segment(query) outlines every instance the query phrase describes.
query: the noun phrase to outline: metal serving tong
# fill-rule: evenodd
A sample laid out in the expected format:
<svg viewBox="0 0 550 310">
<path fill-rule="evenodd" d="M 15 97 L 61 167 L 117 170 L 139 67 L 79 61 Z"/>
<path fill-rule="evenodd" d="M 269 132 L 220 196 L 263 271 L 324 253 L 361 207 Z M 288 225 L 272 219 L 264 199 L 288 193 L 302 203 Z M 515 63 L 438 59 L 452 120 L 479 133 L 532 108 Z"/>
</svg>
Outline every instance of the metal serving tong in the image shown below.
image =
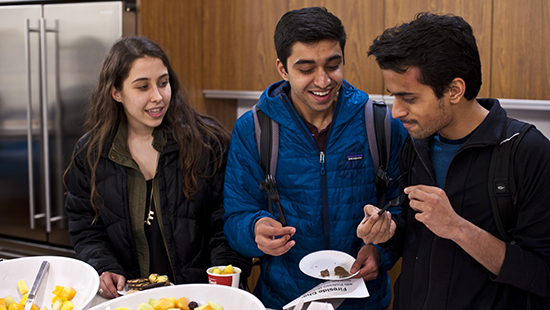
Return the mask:
<svg viewBox="0 0 550 310">
<path fill-rule="evenodd" d="M 44 276 L 49 269 L 50 263 L 47 261 L 43 261 L 40 267 L 37 275 L 35 279 L 32 287 L 28 295 L 28 296 L 27 300 L 25 304 L 24 310 L 30 310 L 36 298 L 36 294 L 41 283 L 44 277 Z"/>
</svg>

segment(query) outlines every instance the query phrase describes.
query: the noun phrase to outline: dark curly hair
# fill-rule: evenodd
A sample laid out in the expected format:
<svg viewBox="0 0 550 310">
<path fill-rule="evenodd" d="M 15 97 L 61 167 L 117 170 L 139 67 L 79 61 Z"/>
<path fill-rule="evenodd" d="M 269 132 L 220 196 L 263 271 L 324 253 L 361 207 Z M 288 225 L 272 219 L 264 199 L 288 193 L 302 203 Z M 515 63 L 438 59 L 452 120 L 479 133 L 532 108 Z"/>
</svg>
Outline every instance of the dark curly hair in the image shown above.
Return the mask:
<svg viewBox="0 0 550 310">
<path fill-rule="evenodd" d="M 482 83 L 480 58 L 475 38 L 471 26 L 461 17 L 450 14 L 442 15 L 424 12 L 417 14 L 413 21 L 386 30 L 374 40 L 368 52 L 369 56 L 374 55 L 380 68 L 384 70 L 392 70 L 399 73 L 406 71 L 408 67 L 418 67 L 420 72 L 419 82 L 432 88 L 437 98 L 441 98 L 450 85 L 454 78 L 459 77 L 463 79 L 466 85 L 465 98 L 469 100 L 476 98 Z"/>
</svg>

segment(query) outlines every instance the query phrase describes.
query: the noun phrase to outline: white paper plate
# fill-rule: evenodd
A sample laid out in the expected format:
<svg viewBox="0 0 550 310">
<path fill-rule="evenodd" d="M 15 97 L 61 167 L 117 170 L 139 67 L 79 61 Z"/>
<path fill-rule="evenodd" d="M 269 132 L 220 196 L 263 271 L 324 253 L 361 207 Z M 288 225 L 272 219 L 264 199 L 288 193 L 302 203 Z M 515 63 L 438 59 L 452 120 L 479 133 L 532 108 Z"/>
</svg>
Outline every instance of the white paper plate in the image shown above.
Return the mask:
<svg viewBox="0 0 550 310">
<path fill-rule="evenodd" d="M 342 278 L 334 274 L 334 268 L 338 266 L 342 266 L 349 272 L 355 260 L 355 258 L 346 253 L 332 250 L 323 250 L 308 254 L 301 259 L 299 266 L 300 270 L 305 273 L 305 274 L 318 279 L 327 280 L 339 280 L 348 279 L 356 275 L 359 271 L 353 274 L 348 277 Z M 322 277 L 320 273 L 323 270 L 327 270 L 331 273 L 329 277 Z"/>
<path fill-rule="evenodd" d="M 36 256 L 29 257 L 5 260 L 0 262 L 0 299 L 10 294 L 18 303 L 22 297 L 18 291 L 17 284 L 18 280 L 24 280 L 29 290 L 31 289 L 41 264 L 45 260 L 50 262 L 50 267 L 40 285 L 35 302 L 36 305 L 40 307 L 45 306 L 51 310 L 51 300 L 55 286 L 72 286 L 77 292 L 72 301 L 75 306 L 74 310 L 88 309 L 90 303 L 97 293 L 99 286 L 99 276 L 95 269 L 85 262 L 75 259 L 58 256 Z"/>
<path fill-rule="evenodd" d="M 226 310 L 265 310 L 265 308 L 259 299 L 250 293 L 244 290 L 227 286 L 206 284 L 184 284 L 182 285 L 166 286 L 142 291 L 119 297 L 100 304 L 89 310 L 114 310 L 121 307 L 128 308 L 132 310 L 136 310 L 141 303 L 147 303 L 150 298 L 156 299 L 173 297 L 177 299 L 184 296 L 188 301 L 196 301 L 200 306 L 210 301 L 214 302 L 220 305 Z"/>
</svg>

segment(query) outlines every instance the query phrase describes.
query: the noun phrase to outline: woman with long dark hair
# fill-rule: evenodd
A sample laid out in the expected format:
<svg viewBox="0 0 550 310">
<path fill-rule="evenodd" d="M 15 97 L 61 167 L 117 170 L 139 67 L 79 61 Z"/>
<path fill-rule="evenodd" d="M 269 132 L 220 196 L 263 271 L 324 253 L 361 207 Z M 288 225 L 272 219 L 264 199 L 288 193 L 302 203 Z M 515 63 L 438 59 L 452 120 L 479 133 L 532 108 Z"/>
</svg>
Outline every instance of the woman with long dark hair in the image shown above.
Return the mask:
<svg viewBox="0 0 550 310">
<path fill-rule="evenodd" d="M 229 138 L 229 134 L 215 119 L 198 113 L 183 95 L 178 79 L 164 51 L 154 42 L 142 37 L 128 37 L 120 40 L 112 46 L 103 63 L 97 84 L 87 110 L 86 133 L 77 144 L 72 161 L 66 172 L 65 179 L 68 189 L 66 208 L 69 219 L 69 232 L 78 258 L 92 265 L 100 275 L 100 294 L 107 298 L 118 297 L 127 279 L 147 277 L 151 273 L 165 274 L 174 284 L 207 282 L 206 269 L 211 266 L 232 264 L 244 269 L 240 279 L 247 279 L 251 262 L 232 250 L 223 236 L 223 185 Z"/>
</svg>

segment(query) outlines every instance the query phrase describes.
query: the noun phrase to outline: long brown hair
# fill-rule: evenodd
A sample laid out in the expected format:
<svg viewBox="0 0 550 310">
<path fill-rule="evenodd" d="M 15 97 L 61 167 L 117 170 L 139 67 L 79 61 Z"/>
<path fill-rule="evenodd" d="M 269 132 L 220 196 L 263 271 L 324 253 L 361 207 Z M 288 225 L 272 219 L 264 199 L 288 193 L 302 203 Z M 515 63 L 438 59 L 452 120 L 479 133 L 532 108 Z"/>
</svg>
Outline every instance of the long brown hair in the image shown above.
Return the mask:
<svg viewBox="0 0 550 310">
<path fill-rule="evenodd" d="M 179 80 L 171 66 L 167 56 L 161 48 L 152 40 L 142 37 L 127 37 L 119 40 L 111 48 L 103 62 L 98 81 L 87 109 L 88 117 L 85 124 L 87 138 L 81 150 L 86 152 L 86 158 L 91 170 L 90 180 L 91 184 L 90 202 L 96 213 L 96 220 L 99 215 L 99 210 L 102 205 L 102 199 L 97 191 L 96 184 L 96 175 L 98 163 L 106 142 L 113 138 L 122 119 L 126 117 L 122 105 L 112 98 L 112 88 L 121 91 L 124 80 L 127 78 L 135 60 L 148 56 L 161 59 L 168 71 L 172 95 L 170 104 L 162 123 L 159 127 L 172 134 L 179 146 L 179 154 L 183 175 L 183 191 L 187 199 L 192 200 L 198 189 L 200 180 L 212 176 L 207 173 L 209 164 L 214 167 L 212 175 L 222 168 L 224 152 L 228 149 L 230 133 L 214 119 L 199 113 L 192 107 L 180 86 Z M 206 167 L 201 166 L 201 156 L 205 149 L 209 155 L 209 161 Z"/>
</svg>

